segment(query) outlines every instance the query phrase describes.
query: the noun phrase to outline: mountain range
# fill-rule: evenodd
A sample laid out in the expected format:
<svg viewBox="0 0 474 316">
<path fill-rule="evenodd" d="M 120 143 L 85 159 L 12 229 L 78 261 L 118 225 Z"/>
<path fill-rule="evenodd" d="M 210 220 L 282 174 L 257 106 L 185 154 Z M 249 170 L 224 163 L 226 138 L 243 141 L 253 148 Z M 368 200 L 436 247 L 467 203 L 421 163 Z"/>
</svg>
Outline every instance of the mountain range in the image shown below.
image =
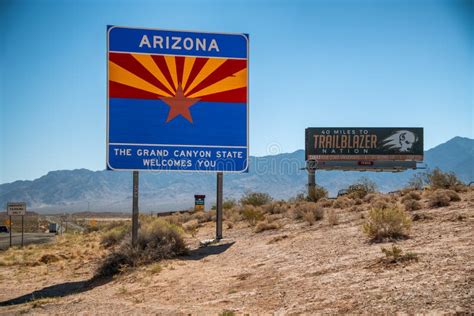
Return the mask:
<svg viewBox="0 0 474 316">
<path fill-rule="evenodd" d="M 91 211 L 131 211 L 132 177 L 131 172 L 94 171 L 84 169 L 52 171 L 36 180 L 17 181 L 0 185 L 0 205 L 5 205 L 9 201 L 27 201 L 28 209 L 44 213 Z M 268 192 L 274 199 L 286 199 L 304 191 L 307 180 L 307 172 L 301 169 L 305 166 L 303 149 L 290 153 L 285 153 L 260 157 L 250 157 L 250 171 L 245 174 L 224 174 L 224 197 L 237 199 L 247 191 Z M 140 211 L 146 213 L 189 208 L 193 205 L 194 194 L 205 194 L 207 208 L 214 204 L 216 187 L 216 174 L 163 172 L 153 173 L 141 172 L 140 177 Z M 455 137 L 447 142 L 439 145 L 425 152 L 424 163 L 427 169 L 439 168 L 444 171 L 452 171 L 464 182 L 474 181 L 474 140 L 469 138 Z M 375 182 L 379 190 L 384 192 L 391 191 L 404 187 L 415 173 L 424 171 L 410 170 L 398 173 L 339 171 L 316 171 L 316 182 L 328 190 L 330 195 L 334 196 L 338 190 L 345 188 L 359 179 L 365 177 Z"/>
</svg>

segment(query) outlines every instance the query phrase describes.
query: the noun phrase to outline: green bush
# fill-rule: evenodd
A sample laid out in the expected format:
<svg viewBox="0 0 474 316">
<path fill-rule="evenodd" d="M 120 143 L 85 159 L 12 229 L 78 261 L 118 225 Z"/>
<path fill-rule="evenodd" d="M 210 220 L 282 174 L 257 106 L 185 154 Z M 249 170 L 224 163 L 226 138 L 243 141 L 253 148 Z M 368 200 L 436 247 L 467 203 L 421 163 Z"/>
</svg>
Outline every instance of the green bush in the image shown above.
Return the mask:
<svg viewBox="0 0 474 316">
<path fill-rule="evenodd" d="M 391 207 L 389 208 L 374 208 L 370 210 L 366 222 L 363 226 L 363 231 L 374 241 L 381 241 L 385 239 L 396 239 L 408 236 L 409 231 L 411 227 L 411 220 L 409 216 L 405 211 L 395 207 Z"/>
<path fill-rule="evenodd" d="M 241 198 L 239 202 L 242 205 L 263 206 L 262 205 L 270 203 L 272 201 L 272 197 L 267 193 L 259 192 L 246 192 Z"/>
</svg>

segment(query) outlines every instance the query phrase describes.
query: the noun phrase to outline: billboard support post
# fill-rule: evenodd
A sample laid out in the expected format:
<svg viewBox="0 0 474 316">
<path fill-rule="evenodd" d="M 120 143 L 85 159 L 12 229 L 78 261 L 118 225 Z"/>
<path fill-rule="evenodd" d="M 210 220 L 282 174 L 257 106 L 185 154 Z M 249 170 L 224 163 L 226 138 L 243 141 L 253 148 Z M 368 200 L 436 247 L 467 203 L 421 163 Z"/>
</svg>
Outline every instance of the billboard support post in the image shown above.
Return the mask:
<svg viewBox="0 0 474 316">
<path fill-rule="evenodd" d="M 138 230 L 138 220 L 139 210 L 138 206 L 139 186 L 139 171 L 133 171 L 133 189 L 132 200 L 133 198 L 132 207 L 132 246 L 136 246 L 137 244 Z"/>
<path fill-rule="evenodd" d="M 316 186 L 316 182 L 315 169 L 311 162 L 308 162 L 307 164 L 308 178 L 308 197 L 311 197 L 314 192 Z"/>
<path fill-rule="evenodd" d="M 12 217 L 10 214 L 9 219 L 9 247 L 12 247 Z"/>
<path fill-rule="evenodd" d="M 222 220 L 223 192 L 223 173 L 218 171 L 217 176 L 217 188 L 216 209 L 216 240 L 219 240 L 223 238 L 222 233 Z"/>
</svg>

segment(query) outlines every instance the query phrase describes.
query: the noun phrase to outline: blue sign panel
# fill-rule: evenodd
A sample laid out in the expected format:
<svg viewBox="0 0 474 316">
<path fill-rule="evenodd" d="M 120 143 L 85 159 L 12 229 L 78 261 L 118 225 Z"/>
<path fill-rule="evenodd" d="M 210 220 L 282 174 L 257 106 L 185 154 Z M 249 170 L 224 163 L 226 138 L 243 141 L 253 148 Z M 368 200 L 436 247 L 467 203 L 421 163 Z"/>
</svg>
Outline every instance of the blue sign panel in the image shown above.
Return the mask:
<svg viewBox="0 0 474 316">
<path fill-rule="evenodd" d="M 113 170 L 246 172 L 248 168 L 248 36 L 244 34 L 220 34 L 127 28 L 111 26 L 107 28 L 108 50 L 107 54 L 108 74 L 107 168 Z"/>
</svg>

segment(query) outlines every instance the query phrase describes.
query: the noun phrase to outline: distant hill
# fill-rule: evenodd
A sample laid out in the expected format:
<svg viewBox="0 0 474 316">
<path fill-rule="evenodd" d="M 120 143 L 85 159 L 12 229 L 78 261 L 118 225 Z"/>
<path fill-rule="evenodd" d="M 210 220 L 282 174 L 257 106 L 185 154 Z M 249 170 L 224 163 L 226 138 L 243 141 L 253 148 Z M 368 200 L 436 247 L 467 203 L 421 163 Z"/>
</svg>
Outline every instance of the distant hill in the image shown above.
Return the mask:
<svg viewBox="0 0 474 316">
<path fill-rule="evenodd" d="M 30 210 L 44 212 L 101 211 L 130 212 L 131 205 L 132 176 L 130 172 L 92 171 L 85 169 L 51 171 L 46 175 L 32 181 L 17 181 L 0 185 L 0 205 L 4 205 L 9 201 L 26 201 Z M 304 167 L 304 151 L 300 150 L 289 153 L 260 157 L 251 157 L 249 174 L 224 174 L 224 194 L 226 198 L 238 198 L 246 191 L 258 191 L 267 192 L 277 199 L 286 199 L 304 191 L 307 178 L 306 172 L 300 169 Z M 215 201 L 216 174 L 188 173 L 144 173 L 140 173 L 140 212 L 153 212 L 188 208 L 193 206 L 193 194 L 207 194 L 207 208 Z M 438 167 L 445 171 L 453 171 L 465 182 L 474 181 L 474 139 L 455 137 L 447 142 L 439 145 L 425 152 L 425 162 L 428 168 Z M 327 188 L 331 195 L 335 195 L 339 189 L 345 188 L 363 176 L 375 181 L 381 191 L 391 191 L 404 187 L 415 171 L 396 173 L 325 171 L 317 171 L 317 183 Z"/>
</svg>

